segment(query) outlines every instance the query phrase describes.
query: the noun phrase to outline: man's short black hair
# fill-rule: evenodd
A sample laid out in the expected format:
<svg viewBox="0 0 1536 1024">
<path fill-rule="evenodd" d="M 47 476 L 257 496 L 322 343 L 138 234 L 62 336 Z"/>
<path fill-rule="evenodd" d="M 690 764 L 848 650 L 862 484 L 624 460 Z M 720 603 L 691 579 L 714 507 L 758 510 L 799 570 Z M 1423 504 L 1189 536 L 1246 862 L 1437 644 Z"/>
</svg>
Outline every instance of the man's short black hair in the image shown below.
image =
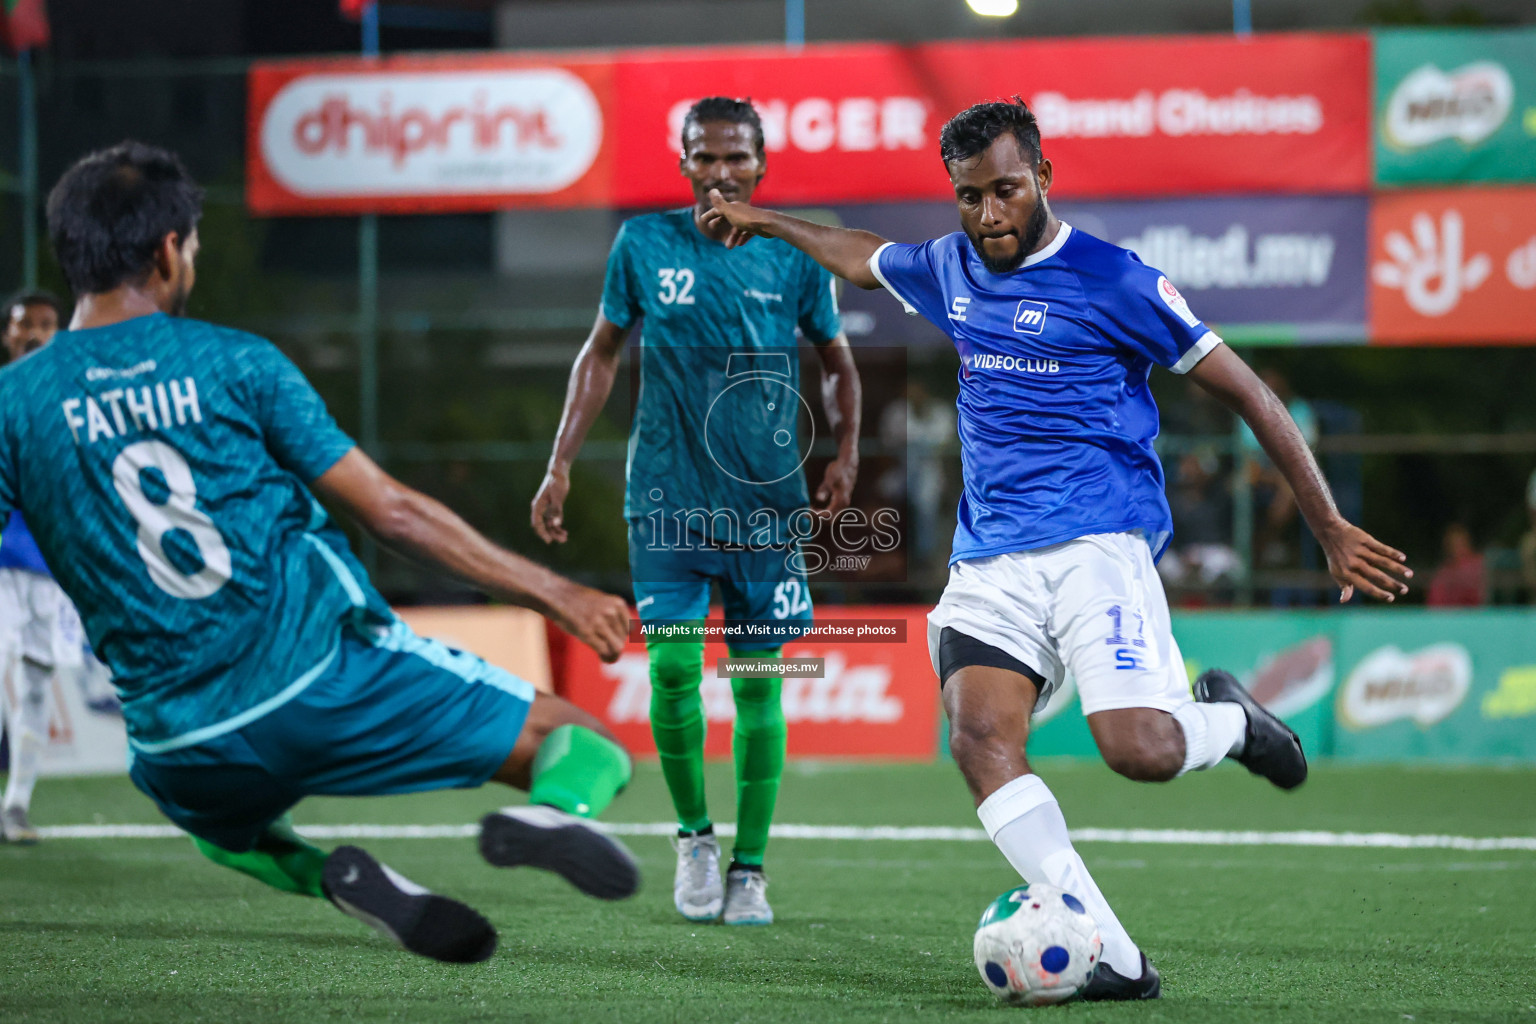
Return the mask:
<svg viewBox="0 0 1536 1024">
<path fill-rule="evenodd" d="M 66 317 L 66 310 L 61 300 L 51 292 L 39 289 L 31 289 L 17 292 L 8 298 L 4 305 L 4 322 L 8 323 L 12 311 L 18 306 L 46 305 L 52 307 L 61 323 Z"/>
<path fill-rule="evenodd" d="M 683 121 L 681 135 L 682 150 L 686 153 L 688 131 L 691 126 L 709 122 L 721 122 L 749 126 L 754 131 L 756 153 L 760 159 L 765 158 L 765 138 L 760 116 L 750 100 L 740 100 L 717 96 L 700 99 L 690 107 Z"/>
<path fill-rule="evenodd" d="M 941 156 L 946 165 L 975 158 L 986 151 L 1001 135 L 1012 134 L 1023 152 L 1037 169 L 1043 157 L 1040 133 L 1035 116 L 1020 97 L 1015 96 L 1010 100 L 978 103 L 955 115 L 943 127 L 940 137 Z"/>
<path fill-rule="evenodd" d="M 107 292 L 124 283 L 142 280 L 152 268 L 154 253 L 166 234 L 176 233 L 184 243 L 200 219 L 203 194 L 178 157 L 165 149 L 127 140 L 111 148 L 86 155 L 65 172 L 48 197 L 46 211 L 53 248 L 71 289 L 78 295 Z"/>
</svg>

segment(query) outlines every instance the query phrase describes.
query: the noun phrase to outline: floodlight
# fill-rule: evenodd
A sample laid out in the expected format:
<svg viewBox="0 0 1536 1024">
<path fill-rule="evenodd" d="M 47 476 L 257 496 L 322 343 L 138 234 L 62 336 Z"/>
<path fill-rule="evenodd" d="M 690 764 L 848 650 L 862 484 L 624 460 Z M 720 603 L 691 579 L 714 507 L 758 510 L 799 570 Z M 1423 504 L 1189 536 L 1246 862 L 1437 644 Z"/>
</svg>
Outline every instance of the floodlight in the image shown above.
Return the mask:
<svg viewBox="0 0 1536 1024">
<path fill-rule="evenodd" d="M 989 17 L 1007 17 L 1016 13 L 1019 6 L 1018 0 L 966 0 L 972 11 L 979 15 Z"/>
</svg>

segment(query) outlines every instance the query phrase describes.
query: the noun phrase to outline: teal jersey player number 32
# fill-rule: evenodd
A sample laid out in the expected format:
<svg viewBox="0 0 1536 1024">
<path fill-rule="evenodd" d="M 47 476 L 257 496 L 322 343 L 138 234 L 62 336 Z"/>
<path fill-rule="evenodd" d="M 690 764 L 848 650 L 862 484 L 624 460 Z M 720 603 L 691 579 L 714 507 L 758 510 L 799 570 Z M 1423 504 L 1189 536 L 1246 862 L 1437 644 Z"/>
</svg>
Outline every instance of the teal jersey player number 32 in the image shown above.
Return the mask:
<svg viewBox="0 0 1536 1024">
<path fill-rule="evenodd" d="M 610 252 L 601 307 L 604 318 L 625 331 L 644 318 L 641 336 L 641 386 L 632 425 L 624 513 L 629 518 L 699 509 L 735 511 L 743 520 L 758 509 L 769 509 L 780 519 L 807 504 L 798 423 L 802 408 L 796 329 L 818 347 L 834 341 L 841 329 L 832 275 L 802 253 L 773 239 L 733 252 L 698 231 L 690 208 L 629 219 L 620 231 Z"/>
</svg>

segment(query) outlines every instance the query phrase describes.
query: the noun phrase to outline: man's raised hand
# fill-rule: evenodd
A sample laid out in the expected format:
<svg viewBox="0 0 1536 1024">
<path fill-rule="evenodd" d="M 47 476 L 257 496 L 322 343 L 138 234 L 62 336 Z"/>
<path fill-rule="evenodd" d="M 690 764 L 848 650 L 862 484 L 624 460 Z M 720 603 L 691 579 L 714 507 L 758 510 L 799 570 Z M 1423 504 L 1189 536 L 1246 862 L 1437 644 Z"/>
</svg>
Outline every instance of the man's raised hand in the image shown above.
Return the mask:
<svg viewBox="0 0 1536 1024">
<path fill-rule="evenodd" d="M 739 247 L 759 233 L 763 219 L 762 212 L 745 202 L 732 202 L 725 200 L 718 190 L 712 190 L 709 194 L 711 208 L 703 213 L 700 221 L 706 229 L 715 230 L 722 222 L 729 225 L 729 230 L 721 242 L 729 249 Z"/>
</svg>

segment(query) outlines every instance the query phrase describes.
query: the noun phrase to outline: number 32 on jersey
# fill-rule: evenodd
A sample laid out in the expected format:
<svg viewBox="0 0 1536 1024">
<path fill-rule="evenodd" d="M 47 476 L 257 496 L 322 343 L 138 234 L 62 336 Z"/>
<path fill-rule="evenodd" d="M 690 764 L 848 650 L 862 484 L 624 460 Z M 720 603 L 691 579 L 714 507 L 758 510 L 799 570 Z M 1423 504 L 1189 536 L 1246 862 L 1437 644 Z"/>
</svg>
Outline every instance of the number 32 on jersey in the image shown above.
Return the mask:
<svg viewBox="0 0 1536 1024">
<path fill-rule="evenodd" d="M 662 268 L 658 270 L 659 284 L 658 300 L 665 305 L 695 305 L 695 297 L 692 293 L 695 281 L 694 271 L 689 268 Z"/>
</svg>

